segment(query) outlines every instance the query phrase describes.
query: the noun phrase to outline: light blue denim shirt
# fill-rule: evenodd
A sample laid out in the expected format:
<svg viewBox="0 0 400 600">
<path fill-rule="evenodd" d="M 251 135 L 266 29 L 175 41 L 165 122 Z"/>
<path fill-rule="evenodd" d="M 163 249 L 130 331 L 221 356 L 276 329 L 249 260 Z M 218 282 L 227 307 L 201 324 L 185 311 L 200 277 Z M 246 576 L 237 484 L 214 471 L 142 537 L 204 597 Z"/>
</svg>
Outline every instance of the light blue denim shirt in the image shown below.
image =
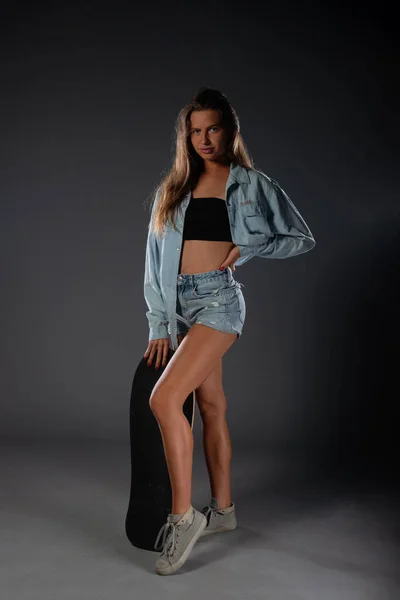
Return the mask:
<svg viewBox="0 0 400 600">
<path fill-rule="evenodd" d="M 259 170 L 247 169 L 232 162 L 230 166 L 230 172 L 226 185 L 226 203 L 233 243 L 240 249 L 240 255 L 234 267 L 242 265 L 253 257 L 284 259 L 307 252 L 315 246 L 315 240 L 306 223 L 293 203 L 276 181 Z M 149 226 L 146 249 L 144 284 L 144 296 L 149 310 L 146 313 L 149 325 L 149 341 L 160 338 L 170 338 L 170 347 L 175 350 L 178 348 L 176 307 L 178 271 L 183 240 L 183 228 L 186 210 L 191 196 L 189 191 L 183 198 L 175 214 L 177 231 L 169 224 L 165 226 L 165 237 L 157 237 Z M 159 193 L 158 188 L 151 213 L 150 226 L 157 203 Z"/>
</svg>

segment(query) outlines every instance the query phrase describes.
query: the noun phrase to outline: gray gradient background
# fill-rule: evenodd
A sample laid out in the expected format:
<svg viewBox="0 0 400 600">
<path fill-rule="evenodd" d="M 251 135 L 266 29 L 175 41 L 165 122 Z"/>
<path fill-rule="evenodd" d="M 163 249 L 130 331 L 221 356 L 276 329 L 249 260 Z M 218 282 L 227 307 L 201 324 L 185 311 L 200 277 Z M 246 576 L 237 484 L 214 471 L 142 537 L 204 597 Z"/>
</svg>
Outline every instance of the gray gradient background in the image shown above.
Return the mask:
<svg viewBox="0 0 400 600">
<path fill-rule="evenodd" d="M 283 457 L 292 456 L 293 481 L 332 478 L 338 490 L 357 480 L 371 490 L 384 490 L 383 511 L 391 502 L 395 482 L 394 441 L 398 433 L 393 401 L 398 397 L 396 328 L 399 299 L 396 289 L 399 256 L 398 121 L 394 89 L 398 52 L 390 14 L 362 10 L 353 16 L 347 8 L 307 4 L 228 4 L 150 4 L 138 9 L 90 4 L 9 8 L 2 18 L 1 169 L 1 434 L 4 464 L 19 495 L 3 495 L 24 509 L 24 477 L 16 479 L 18 471 L 34 473 L 24 462 L 30 456 L 38 469 L 62 447 L 79 474 L 93 472 L 82 467 L 89 447 L 97 473 L 110 469 L 101 475 L 104 488 L 113 485 L 115 473 L 120 473 L 118 527 L 122 525 L 129 484 L 129 395 L 134 371 L 146 348 L 148 332 L 143 281 L 149 193 L 171 163 L 176 115 L 200 85 L 218 88 L 229 96 L 239 115 L 243 136 L 257 167 L 277 180 L 295 203 L 315 236 L 317 246 L 309 253 L 283 261 L 256 258 L 235 271 L 235 278 L 244 284 L 247 315 L 242 337 L 224 357 L 224 386 L 228 401 L 228 418 L 237 468 L 233 480 L 237 492 L 272 487 L 290 472 L 280 468 Z M 19 578 L 8 589 L 8 599 L 26 597 Z M 397 542 L 390 518 L 380 530 L 387 543 Z M 196 453 L 200 452 L 200 416 L 196 413 L 195 431 Z M 59 464 L 43 480 L 63 479 Z M 340 587 L 343 598 L 375 598 L 374 594 L 348 595 Z M 304 597 L 282 593 L 278 585 L 273 599 Z M 327 594 L 306 592 L 304 598 L 336 598 Z M 206 479 L 197 484 L 207 500 Z M 130 545 L 118 530 L 120 548 Z M 251 598 L 269 598 L 268 588 Z M 248 455 L 247 468 L 238 465 Z M 48 597 L 38 586 L 38 597 Z"/>
</svg>

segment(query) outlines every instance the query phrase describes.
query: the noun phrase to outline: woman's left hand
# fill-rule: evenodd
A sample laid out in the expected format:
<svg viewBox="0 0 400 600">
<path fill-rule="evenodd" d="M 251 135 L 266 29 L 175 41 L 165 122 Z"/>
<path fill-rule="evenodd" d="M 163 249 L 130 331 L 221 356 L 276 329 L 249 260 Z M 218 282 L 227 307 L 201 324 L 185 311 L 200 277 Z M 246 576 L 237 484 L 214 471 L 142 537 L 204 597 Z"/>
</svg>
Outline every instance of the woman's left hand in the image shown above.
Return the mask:
<svg viewBox="0 0 400 600">
<path fill-rule="evenodd" d="M 235 245 L 231 250 L 228 255 L 224 262 L 220 265 L 220 271 L 229 266 L 232 270 L 233 271 L 235 271 L 235 263 L 238 259 L 240 256 L 240 249 Z"/>
</svg>

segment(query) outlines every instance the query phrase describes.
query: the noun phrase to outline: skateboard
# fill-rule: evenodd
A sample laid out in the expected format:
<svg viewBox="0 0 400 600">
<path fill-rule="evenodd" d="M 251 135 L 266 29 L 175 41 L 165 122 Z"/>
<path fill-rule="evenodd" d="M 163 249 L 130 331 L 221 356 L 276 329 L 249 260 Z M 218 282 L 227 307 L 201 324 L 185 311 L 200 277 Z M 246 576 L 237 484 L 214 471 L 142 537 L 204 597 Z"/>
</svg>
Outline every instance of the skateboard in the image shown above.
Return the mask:
<svg viewBox="0 0 400 600">
<path fill-rule="evenodd" d="M 126 535 L 133 546 L 142 549 L 155 551 L 154 544 L 159 531 L 172 509 L 172 493 L 162 440 L 161 432 L 156 419 L 149 405 L 150 395 L 156 383 L 164 370 L 161 365 L 157 372 L 154 359 L 150 367 L 147 366 L 147 358 L 143 357 L 136 368 L 132 385 L 130 403 L 130 443 L 131 465 L 131 482 L 129 503 L 125 523 Z M 194 422 L 195 393 L 193 390 L 187 398 L 183 406 L 183 411 L 192 429 Z M 176 351 L 169 347 L 167 361 L 167 365 Z"/>
</svg>

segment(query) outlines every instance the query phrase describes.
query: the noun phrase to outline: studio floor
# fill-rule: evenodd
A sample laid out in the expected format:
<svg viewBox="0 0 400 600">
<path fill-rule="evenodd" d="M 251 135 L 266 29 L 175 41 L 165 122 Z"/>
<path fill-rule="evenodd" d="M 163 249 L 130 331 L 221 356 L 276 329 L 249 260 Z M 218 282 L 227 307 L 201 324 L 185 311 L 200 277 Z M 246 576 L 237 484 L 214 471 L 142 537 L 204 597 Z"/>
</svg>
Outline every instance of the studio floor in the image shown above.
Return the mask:
<svg viewBox="0 0 400 600">
<path fill-rule="evenodd" d="M 174 600 L 181 598 L 217 600 L 393 600 L 400 598 L 398 504 L 394 494 L 381 486 L 336 478 L 308 476 L 304 460 L 300 465 L 295 453 L 263 452 L 254 448 L 236 449 L 232 463 L 232 486 L 238 521 L 238 530 L 204 537 L 198 541 L 185 565 L 176 574 L 166 577 L 158 576 L 153 569 L 158 553 L 133 548 L 125 534 L 124 523 L 130 488 L 130 467 L 129 444 L 109 441 L 89 440 L 3 441 L 0 454 L 1 478 L 0 503 L 0 599 L 5 600 L 111 600 L 129 599 Z M 194 456 L 193 505 L 199 509 L 209 501 L 208 479 L 201 448 L 198 443 Z"/>
</svg>

